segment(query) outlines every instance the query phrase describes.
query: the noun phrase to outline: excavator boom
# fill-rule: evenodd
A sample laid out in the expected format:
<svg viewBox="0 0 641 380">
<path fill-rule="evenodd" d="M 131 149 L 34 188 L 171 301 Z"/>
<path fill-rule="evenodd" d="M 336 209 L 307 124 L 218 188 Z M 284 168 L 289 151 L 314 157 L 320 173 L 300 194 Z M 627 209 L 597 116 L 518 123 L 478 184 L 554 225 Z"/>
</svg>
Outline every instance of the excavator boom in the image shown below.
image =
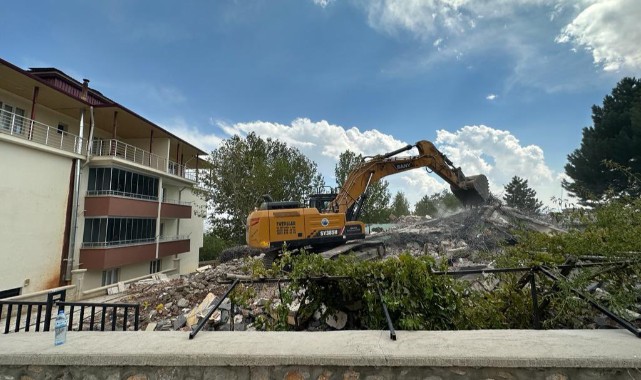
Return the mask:
<svg viewBox="0 0 641 380">
<path fill-rule="evenodd" d="M 476 205 L 484 203 L 489 197 L 488 181 L 484 175 L 466 177 L 460 168 L 455 167 L 452 162 L 429 141 L 422 140 L 413 145 L 408 145 L 400 149 L 384 154 L 371 157 L 355 168 L 347 177 L 340 191 L 332 203 L 330 208 L 335 212 L 346 213 L 348 220 L 354 220 L 349 216 L 357 217 L 361 204 L 359 204 L 370 185 L 387 176 L 418 168 L 426 168 L 432 170 L 449 184 L 454 195 L 466 206 Z M 413 149 L 415 146 L 418 150 L 419 154 L 415 156 L 405 156 L 395 157 L 401 153 Z"/>
</svg>

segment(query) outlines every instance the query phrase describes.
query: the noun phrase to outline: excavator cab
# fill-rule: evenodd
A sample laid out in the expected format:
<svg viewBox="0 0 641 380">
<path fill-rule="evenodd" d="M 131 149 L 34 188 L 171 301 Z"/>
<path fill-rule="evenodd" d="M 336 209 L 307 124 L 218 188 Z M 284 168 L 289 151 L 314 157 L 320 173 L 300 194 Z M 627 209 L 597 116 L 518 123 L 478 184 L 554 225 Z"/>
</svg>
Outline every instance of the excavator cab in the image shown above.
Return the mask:
<svg viewBox="0 0 641 380">
<path fill-rule="evenodd" d="M 330 208 L 330 204 L 333 202 L 337 195 L 336 189 L 326 186 L 318 189 L 318 193 L 309 195 L 308 203 L 310 208 L 315 208 L 321 213 L 327 212 Z"/>
</svg>

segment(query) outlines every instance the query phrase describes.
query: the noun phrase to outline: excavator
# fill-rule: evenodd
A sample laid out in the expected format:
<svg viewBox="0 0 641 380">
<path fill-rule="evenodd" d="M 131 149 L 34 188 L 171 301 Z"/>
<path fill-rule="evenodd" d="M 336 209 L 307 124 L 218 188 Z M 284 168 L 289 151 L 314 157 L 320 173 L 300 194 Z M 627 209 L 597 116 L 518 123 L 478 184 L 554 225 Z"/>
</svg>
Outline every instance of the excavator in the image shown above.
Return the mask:
<svg viewBox="0 0 641 380">
<path fill-rule="evenodd" d="M 481 205 L 489 199 L 488 181 L 485 175 L 465 176 L 459 166 L 455 167 L 453 163 L 429 141 L 422 140 L 389 153 L 368 157 L 348 174 L 342 186 L 337 189 L 310 195 L 308 204 L 304 207 L 295 201 L 274 201 L 266 194 L 261 205 L 248 216 L 246 227 L 246 238 L 248 246 L 265 250 L 265 263 L 269 264 L 277 257 L 284 246 L 288 249 L 296 249 L 305 248 L 306 251 L 320 253 L 328 259 L 349 251 L 374 250 L 379 257 L 384 254 L 384 242 L 365 239 L 365 224 L 358 220 L 367 199 L 367 191 L 370 186 L 384 177 L 418 168 L 424 168 L 435 173 L 448 183 L 454 195 L 467 207 Z M 412 156 L 397 156 L 416 147 L 419 154 Z"/>
</svg>

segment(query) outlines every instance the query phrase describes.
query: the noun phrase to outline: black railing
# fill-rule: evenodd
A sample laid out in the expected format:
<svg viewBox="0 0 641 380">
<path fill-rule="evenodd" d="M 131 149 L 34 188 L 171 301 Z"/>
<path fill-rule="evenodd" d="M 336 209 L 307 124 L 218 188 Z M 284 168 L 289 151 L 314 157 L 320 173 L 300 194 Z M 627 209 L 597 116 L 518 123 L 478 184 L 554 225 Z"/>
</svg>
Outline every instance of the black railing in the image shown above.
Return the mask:
<svg viewBox="0 0 641 380">
<path fill-rule="evenodd" d="M 139 304 L 123 303 L 100 303 L 78 302 L 58 302 L 58 307 L 60 311 L 66 307 L 70 308 L 67 314 L 69 315 L 69 330 L 73 325 L 76 308 L 79 309 L 79 316 L 78 331 L 83 331 L 85 322 L 88 320 L 88 331 L 106 331 L 106 325 L 110 331 L 116 331 L 121 327 L 122 331 L 127 331 L 129 323 L 129 311 L 132 311 L 134 320 L 133 325 L 135 331 L 139 330 Z M 123 308 L 122 323 L 118 325 L 118 310 Z M 107 326 L 107 315 L 111 313 L 109 325 Z M 85 312 L 90 309 L 89 315 Z M 96 319 L 100 319 L 99 323 Z M 94 328 L 95 326 L 100 328 Z"/>
<path fill-rule="evenodd" d="M 573 269 L 607 266 L 624 266 L 630 264 L 638 264 L 639 260 L 606 261 L 599 258 L 586 257 L 585 260 L 593 260 L 598 262 L 590 262 L 578 263 L 570 261 L 556 267 L 559 273 L 554 273 L 550 267 L 540 266 L 509 268 L 492 268 L 451 271 L 429 271 L 434 275 L 442 275 L 460 277 L 467 275 L 499 273 L 525 273 L 518 282 L 517 288 L 522 289 L 529 285 L 532 302 L 532 329 L 541 329 L 541 313 L 549 304 L 551 299 L 547 298 L 540 302 L 537 288 L 536 275 L 541 275 L 552 280 L 552 285 L 549 291 L 550 294 L 558 292 L 562 284 L 568 282 L 567 277 Z M 617 324 L 629 331 L 637 337 L 641 339 L 641 330 L 631 323 L 595 301 L 590 297 L 577 289 L 569 288 L 573 293 L 592 307 L 600 311 Z M 237 279 L 233 281 L 223 281 L 219 283 L 231 283 L 223 298 L 227 296 L 239 283 L 283 283 L 292 282 L 292 278 L 267 278 L 251 279 Z M 379 284 L 375 281 L 376 289 L 387 323 L 390 334 L 390 339 L 396 340 L 396 334 L 392 319 L 389 314 Z M 310 277 L 299 280 L 316 281 L 338 281 L 351 279 L 351 277 L 341 276 L 322 276 L 318 277 Z M 204 318 L 189 335 L 191 340 L 202 328 L 208 318 Z M 219 302 L 207 316 L 211 315 L 220 304 Z"/>
<path fill-rule="evenodd" d="M 79 311 L 78 331 L 83 331 L 85 323 L 88 323 L 88 331 L 115 331 L 121 329 L 126 332 L 132 324 L 135 331 L 139 330 L 139 318 L 140 308 L 139 304 L 129 303 L 100 303 L 78 302 L 65 302 L 66 292 L 64 289 L 48 293 L 46 301 L 0 300 L 0 320 L 5 314 L 4 333 L 24 331 L 29 332 L 33 326 L 33 331 L 50 331 L 51 322 L 55 320 L 54 307 L 58 305 L 58 310 L 66 310 L 69 317 L 68 330 L 73 330 L 75 315 Z M 121 322 L 119 324 L 119 310 L 123 310 Z M 134 318 L 133 322 L 129 322 L 130 317 Z M 111 314 L 107 323 L 107 314 Z M 87 309 L 91 309 L 88 314 Z"/>
</svg>

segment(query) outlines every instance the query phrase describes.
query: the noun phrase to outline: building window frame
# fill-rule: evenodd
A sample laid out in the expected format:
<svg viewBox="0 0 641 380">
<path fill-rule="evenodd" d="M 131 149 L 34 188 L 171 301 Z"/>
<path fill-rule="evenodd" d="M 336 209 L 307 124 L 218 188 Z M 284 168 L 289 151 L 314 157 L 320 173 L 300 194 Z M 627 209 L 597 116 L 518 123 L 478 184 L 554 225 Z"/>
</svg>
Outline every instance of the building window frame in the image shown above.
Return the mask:
<svg viewBox="0 0 641 380">
<path fill-rule="evenodd" d="M 19 107 L 8 104 L 5 102 L 0 101 L 0 128 L 9 131 L 13 134 L 23 134 L 24 130 L 25 120 L 25 110 Z"/>
<path fill-rule="evenodd" d="M 160 272 L 162 269 L 162 263 L 161 259 L 156 259 L 158 260 L 154 260 L 150 261 L 149 269 L 149 273 L 152 274 Z"/>
<path fill-rule="evenodd" d="M 106 286 L 118 283 L 119 282 L 120 274 L 120 268 L 111 268 L 113 269 L 109 269 L 102 271 L 102 286 Z"/>
</svg>

